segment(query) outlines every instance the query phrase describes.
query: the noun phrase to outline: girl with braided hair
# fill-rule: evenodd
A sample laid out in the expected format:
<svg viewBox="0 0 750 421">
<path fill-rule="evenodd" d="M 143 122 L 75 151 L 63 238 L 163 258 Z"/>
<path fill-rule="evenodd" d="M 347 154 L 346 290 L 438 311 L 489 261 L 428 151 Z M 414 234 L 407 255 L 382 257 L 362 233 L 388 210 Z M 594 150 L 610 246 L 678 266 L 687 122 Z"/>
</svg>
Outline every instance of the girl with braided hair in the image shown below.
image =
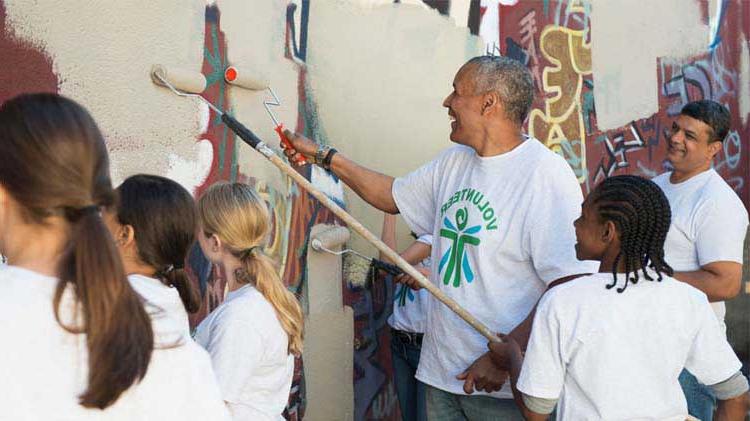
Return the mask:
<svg viewBox="0 0 750 421">
<path fill-rule="evenodd" d="M 506 336 L 503 344 L 490 344 L 495 363 L 509 370 L 515 400 L 529 420 L 544 420 L 557 406 L 557 420 L 608 419 L 652 419 L 685 420 L 688 415 L 686 402 L 677 378 L 684 366 L 713 389 L 720 401 L 716 419 L 743 420 L 748 408 L 748 382 L 739 371 L 741 364 L 724 338 L 705 294 L 694 288 L 671 277 L 672 269 L 664 259 L 663 248 L 671 217 L 669 203 L 657 185 L 641 177 L 625 175 L 607 178 L 583 202 L 581 215 L 574 223 L 577 240 L 575 248 L 578 259 L 600 261 L 599 273 L 585 276 L 553 288 L 543 296 L 538 306 L 525 358 L 514 339 Z"/>
<path fill-rule="evenodd" d="M 227 279 L 227 295 L 223 303 L 207 316 L 197 328 L 194 339 L 210 353 L 224 399 L 235 420 L 271 421 L 279 420 L 288 400 L 294 368 L 294 357 L 302 353 L 303 327 L 303 314 L 297 298 L 284 285 L 273 262 L 263 251 L 270 229 L 270 219 L 267 205 L 249 185 L 238 183 L 220 183 L 212 186 L 200 197 L 198 204 L 199 226 L 197 236 L 204 255 L 221 268 Z"/>
</svg>

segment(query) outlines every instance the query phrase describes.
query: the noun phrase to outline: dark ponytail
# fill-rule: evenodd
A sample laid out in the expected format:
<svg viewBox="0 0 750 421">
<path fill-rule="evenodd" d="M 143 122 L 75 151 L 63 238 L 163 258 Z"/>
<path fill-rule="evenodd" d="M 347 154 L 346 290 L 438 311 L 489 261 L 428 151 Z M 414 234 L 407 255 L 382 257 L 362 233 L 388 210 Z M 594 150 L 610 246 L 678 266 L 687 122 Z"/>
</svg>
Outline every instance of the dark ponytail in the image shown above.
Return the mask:
<svg viewBox="0 0 750 421">
<path fill-rule="evenodd" d="M 196 222 L 195 204 L 190 193 L 174 181 L 160 176 L 139 174 L 129 177 L 117 188 L 118 198 L 116 208 L 116 217 L 120 225 L 130 225 L 134 231 L 139 260 L 155 269 L 155 277 L 176 288 L 187 311 L 191 313 L 196 312 L 200 306 L 200 298 L 198 292 L 191 283 L 184 268 L 185 262 L 190 248 L 194 241 Z"/>
<path fill-rule="evenodd" d="M 21 206 L 28 221 L 42 225 L 51 216 L 62 216 L 70 224 L 70 237 L 59 264 L 58 272 L 59 280 L 53 301 L 56 318 L 62 327 L 70 332 L 86 334 L 88 354 L 88 385 L 78 399 L 82 406 L 103 409 L 113 404 L 122 393 L 145 376 L 153 348 L 153 334 L 150 320 L 138 297 L 127 280 L 116 248 L 99 212 L 100 207 L 111 205 L 114 195 L 109 176 L 109 164 L 106 148 L 98 127 L 85 109 L 69 99 L 53 94 L 35 94 L 16 97 L 0 106 L 0 141 L 4 157 L 0 161 L 0 183 Z M 66 290 L 72 290 L 76 303 L 76 316 L 71 323 L 62 322 L 60 315 L 61 300 Z"/>
</svg>

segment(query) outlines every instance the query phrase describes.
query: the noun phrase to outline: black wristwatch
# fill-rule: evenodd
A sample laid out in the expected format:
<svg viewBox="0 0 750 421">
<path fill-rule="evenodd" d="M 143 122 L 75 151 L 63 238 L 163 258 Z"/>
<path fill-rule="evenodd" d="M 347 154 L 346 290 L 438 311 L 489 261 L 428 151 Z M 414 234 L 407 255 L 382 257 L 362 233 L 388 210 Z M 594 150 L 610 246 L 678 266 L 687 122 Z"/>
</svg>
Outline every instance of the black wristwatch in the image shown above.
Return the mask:
<svg viewBox="0 0 750 421">
<path fill-rule="evenodd" d="M 330 148 L 322 162 L 322 167 L 327 170 L 330 170 L 330 168 L 333 156 L 338 152 L 335 148 Z"/>
</svg>

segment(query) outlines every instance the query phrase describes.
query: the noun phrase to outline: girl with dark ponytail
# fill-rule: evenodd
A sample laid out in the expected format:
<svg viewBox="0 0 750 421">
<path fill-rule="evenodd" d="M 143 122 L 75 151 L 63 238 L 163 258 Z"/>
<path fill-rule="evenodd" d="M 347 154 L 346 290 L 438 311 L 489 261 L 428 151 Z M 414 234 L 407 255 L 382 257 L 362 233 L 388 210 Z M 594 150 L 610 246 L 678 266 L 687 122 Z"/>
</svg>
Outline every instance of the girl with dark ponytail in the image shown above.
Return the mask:
<svg viewBox="0 0 750 421">
<path fill-rule="evenodd" d="M 303 342 L 303 314 L 297 298 L 285 287 L 273 262 L 263 253 L 270 227 L 269 213 L 266 204 L 249 185 L 220 183 L 214 185 L 203 194 L 198 203 L 199 228 L 197 236 L 203 253 L 213 263 L 221 266 L 227 277 L 228 294 L 224 302 L 205 318 L 196 330 L 195 339 L 209 351 L 224 398 L 235 420 L 278 420 L 288 400 L 294 367 L 294 356 L 301 354 Z"/>
<path fill-rule="evenodd" d="M 128 178 L 116 189 L 118 203 L 104 212 L 105 221 L 117 244 L 129 280 L 135 289 L 153 309 L 152 319 L 160 326 L 161 333 L 171 336 L 177 331 L 186 337 L 189 332 L 187 312 L 196 312 L 200 305 L 198 293 L 192 286 L 184 269 L 186 257 L 194 239 L 196 223 L 195 205 L 190 193 L 177 183 L 169 179 L 153 175 L 135 175 Z"/>
<path fill-rule="evenodd" d="M 113 420 L 148 419 L 224 419 L 216 387 L 198 391 L 193 382 L 213 380 L 207 356 L 187 347 L 154 352 L 152 325 L 139 297 L 127 281 L 117 249 L 101 217 L 100 209 L 111 206 L 116 198 L 110 182 L 108 156 L 102 135 L 88 112 L 75 102 L 53 93 L 18 96 L 0 105 L 0 254 L 7 256 L 7 265 L 0 268 L 0 336 L 3 340 L 0 376 L 0 419 Z"/>
</svg>

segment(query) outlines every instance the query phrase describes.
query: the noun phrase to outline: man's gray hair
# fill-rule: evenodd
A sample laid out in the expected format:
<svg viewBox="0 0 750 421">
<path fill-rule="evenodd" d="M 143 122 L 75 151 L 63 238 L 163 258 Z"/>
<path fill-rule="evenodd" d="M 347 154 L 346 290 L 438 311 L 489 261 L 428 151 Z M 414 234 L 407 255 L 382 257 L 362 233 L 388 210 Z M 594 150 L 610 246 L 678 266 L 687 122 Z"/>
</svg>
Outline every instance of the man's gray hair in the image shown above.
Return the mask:
<svg viewBox="0 0 750 421">
<path fill-rule="evenodd" d="M 477 56 L 468 61 L 465 66 L 472 65 L 474 72 L 475 94 L 479 95 L 491 92 L 497 93 L 503 105 L 507 118 L 521 126 L 531 109 L 534 96 L 534 89 L 532 76 L 529 70 L 517 60 L 501 56 Z"/>
</svg>

